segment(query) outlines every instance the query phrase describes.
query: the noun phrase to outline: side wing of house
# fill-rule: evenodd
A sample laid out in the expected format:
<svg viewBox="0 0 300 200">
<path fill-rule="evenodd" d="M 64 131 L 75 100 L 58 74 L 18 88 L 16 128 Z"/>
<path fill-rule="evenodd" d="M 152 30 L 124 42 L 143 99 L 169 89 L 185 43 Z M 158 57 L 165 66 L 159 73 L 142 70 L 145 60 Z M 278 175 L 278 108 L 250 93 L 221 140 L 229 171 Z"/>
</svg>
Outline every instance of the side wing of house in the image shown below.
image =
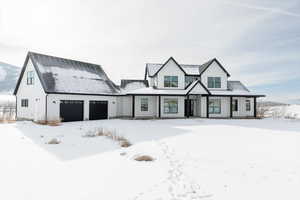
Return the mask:
<svg viewBox="0 0 300 200">
<path fill-rule="evenodd" d="M 46 108 L 46 93 L 45 93 L 37 72 L 30 58 L 28 57 L 23 67 L 18 83 L 15 93 L 17 101 L 17 119 L 35 120 L 33 121 L 45 120 Z"/>
</svg>

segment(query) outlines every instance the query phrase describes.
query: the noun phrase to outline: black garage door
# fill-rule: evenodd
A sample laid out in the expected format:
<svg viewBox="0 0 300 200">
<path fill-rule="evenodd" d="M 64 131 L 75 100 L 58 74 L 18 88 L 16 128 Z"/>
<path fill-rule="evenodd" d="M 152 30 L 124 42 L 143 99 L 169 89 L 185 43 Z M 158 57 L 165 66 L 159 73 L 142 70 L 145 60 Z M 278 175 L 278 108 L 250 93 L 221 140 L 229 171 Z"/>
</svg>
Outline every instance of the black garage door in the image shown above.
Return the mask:
<svg viewBox="0 0 300 200">
<path fill-rule="evenodd" d="M 83 113 L 84 103 L 83 101 L 75 100 L 61 100 L 60 103 L 60 116 L 63 122 L 78 121 L 83 121 Z"/>
<path fill-rule="evenodd" d="M 108 115 L 108 102 L 106 101 L 90 101 L 89 106 L 89 119 L 92 120 L 107 119 Z"/>
</svg>

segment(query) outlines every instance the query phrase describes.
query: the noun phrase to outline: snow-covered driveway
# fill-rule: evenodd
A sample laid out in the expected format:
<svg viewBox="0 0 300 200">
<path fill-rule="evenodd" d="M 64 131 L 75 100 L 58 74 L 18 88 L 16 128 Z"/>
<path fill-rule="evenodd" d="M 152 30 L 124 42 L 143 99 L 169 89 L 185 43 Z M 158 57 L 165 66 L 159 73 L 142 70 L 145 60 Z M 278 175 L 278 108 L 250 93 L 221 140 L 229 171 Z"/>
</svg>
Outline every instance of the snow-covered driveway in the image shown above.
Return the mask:
<svg viewBox="0 0 300 200">
<path fill-rule="evenodd" d="M 300 121 L 276 120 L 216 120 L 190 119 L 188 120 L 114 120 L 67 123 L 57 127 L 37 125 L 30 122 L 20 122 L 13 124 L 0 124 L 0 199 L 32 200 L 69 199 L 77 200 L 87 199 L 91 200 L 99 199 L 221 199 L 239 200 L 252 199 L 300 199 Z M 100 128 L 111 130 L 129 139 L 134 145 L 128 148 L 120 148 L 117 143 L 103 137 L 81 137 L 90 131 L 95 131 Z M 141 162 L 133 161 L 133 156 L 146 154 L 156 158 L 154 162 Z M 62 142 L 56 145 L 45 144 L 55 137 Z"/>
</svg>

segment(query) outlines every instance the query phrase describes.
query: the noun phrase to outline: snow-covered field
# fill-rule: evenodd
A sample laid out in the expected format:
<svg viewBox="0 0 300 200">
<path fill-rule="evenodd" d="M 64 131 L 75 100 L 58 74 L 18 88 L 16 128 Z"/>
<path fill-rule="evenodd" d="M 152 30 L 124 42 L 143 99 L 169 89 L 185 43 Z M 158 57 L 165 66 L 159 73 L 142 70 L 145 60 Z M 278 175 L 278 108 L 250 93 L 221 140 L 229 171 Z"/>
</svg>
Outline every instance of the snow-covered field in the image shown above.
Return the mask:
<svg viewBox="0 0 300 200">
<path fill-rule="evenodd" d="M 37 200 L 70 199 L 75 200 L 122 199 L 154 199 L 184 199 L 248 200 L 258 199 L 287 200 L 300 199 L 300 122 L 296 120 L 275 120 L 271 119 L 257 120 L 219 120 L 189 119 L 187 120 L 113 120 L 66 123 L 56 127 L 37 125 L 30 122 L 19 122 L 12 124 L 0 124 L 0 199 L 29 200 Z M 120 148 L 117 143 L 103 137 L 81 137 L 84 135 L 101 127 L 113 131 L 129 139 L 134 145 L 128 148 Z M 156 159 L 152 162 L 138 162 L 133 159 L 136 155 L 150 155 Z M 60 139 L 61 143 L 51 145 L 46 143 L 54 138 Z"/>
<path fill-rule="evenodd" d="M 264 108 L 268 110 L 266 113 L 266 117 L 281 118 L 299 119 L 300 119 L 300 105 L 293 104 L 295 105 L 290 105 L 276 106 L 266 107 Z"/>
</svg>

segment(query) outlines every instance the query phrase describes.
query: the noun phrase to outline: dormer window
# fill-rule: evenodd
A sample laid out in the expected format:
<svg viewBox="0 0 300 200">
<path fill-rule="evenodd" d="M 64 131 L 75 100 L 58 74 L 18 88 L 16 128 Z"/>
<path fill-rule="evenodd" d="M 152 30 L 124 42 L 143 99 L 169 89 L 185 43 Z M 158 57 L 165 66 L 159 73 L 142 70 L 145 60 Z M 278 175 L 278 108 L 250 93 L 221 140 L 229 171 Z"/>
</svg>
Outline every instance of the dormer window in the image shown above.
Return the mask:
<svg viewBox="0 0 300 200">
<path fill-rule="evenodd" d="M 221 77 L 208 77 L 208 88 L 221 88 Z"/>
<path fill-rule="evenodd" d="M 164 87 L 171 88 L 169 87 L 173 88 L 177 88 L 178 86 L 178 76 L 164 76 Z"/>
<path fill-rule="evenodd" d="M 27 74 L 27 85 L 33 85 L 34 83 L 34 71 L 28 71 Z"/>
</svg>

